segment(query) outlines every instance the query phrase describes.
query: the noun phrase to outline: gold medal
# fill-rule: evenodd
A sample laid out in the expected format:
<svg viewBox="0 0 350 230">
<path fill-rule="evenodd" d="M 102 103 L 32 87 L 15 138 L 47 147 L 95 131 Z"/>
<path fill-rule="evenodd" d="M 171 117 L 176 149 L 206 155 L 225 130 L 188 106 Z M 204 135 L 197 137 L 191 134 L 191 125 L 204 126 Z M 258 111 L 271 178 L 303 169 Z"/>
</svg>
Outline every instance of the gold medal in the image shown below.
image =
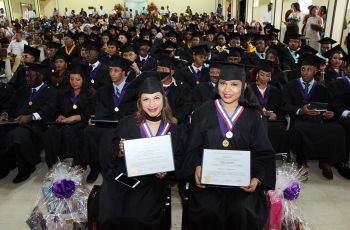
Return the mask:
<svg viewBox="0 0 350 230">
<path fill-rule="evenodd" d="M 54 71 L 56 70 L 52 69 L 52 73 L 56 72 Z"/>
<path fill-rule="evenodd" d="M 73 106 L 74 111 L 75 110 L 77 109 L 77 105 L 75 103 Z"/>
<path fill-rule="evenodd" d="M 91 82 L 93 84 L 96 82 L 92 79 Z"/>
<path fill-rule="evenodd" d="M 200 83 L 197 79 L 196 84 L 198 85 Z"/>
<path fill-rule="evenodd" d="M 263 107 L 262 111 L 265 112 L 267 111 L 265 107 Z"/>
<path fill-rule="evenodd" d="M 114 111 L 117 112 L 119 111 L 119 108 L 117 107 L 115 107 Z"/>
<path fill-rule="evenodd" d="M 229 142 L 226 138 L 225 141 L 224 139 L 222 143 L 223 147 L 228 147 L 229 146 Z"/>
<path fill-rule="evenodd" d="M 34 102 L 30 101 L 28 103 L 29 106 L 32 106 L 34 104 L 32 103 Z"/>
</svg>

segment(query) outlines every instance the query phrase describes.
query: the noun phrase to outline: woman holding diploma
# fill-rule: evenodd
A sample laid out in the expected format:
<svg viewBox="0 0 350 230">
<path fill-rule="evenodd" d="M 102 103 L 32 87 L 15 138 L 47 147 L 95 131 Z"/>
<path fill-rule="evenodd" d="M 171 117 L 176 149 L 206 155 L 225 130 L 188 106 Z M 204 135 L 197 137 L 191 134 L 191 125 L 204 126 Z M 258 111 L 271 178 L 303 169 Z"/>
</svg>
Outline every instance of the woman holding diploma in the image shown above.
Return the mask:
<svg viewBox="0 0 350 230">
<path fill-rule="evenodd" d="M 185 174 L 194 184 L 189 202 L 188 229 L 195 230 L 215 229 L 219 230 L 236 229 L 263 229 L 268 217 L 268 209 L 267 200 L 264 193 L 264 189 L 275 189 L 275 168 L 274 151 L 269 141 L 260 108 L 252 91 L 245 81 L 245 70 L 243 65 L 225 65 L 221 70 L 218 85 L 218 99 L 208 101 L 198 108 L 193 115 L 189 138 L 187 143 L 186 158 L 183 169 Z M 244 187 L 211 187 L 203 185 L 201 179 L 203 149 L 232 150 L 242 150 L 251 152 L 251 162 L 250 170 L 251 180 L 249 185 Z"/>
<path fill-rule="evenodd" d="M 45 158 L 49 168 L 53 166 L 59 158 L 62 159 L 69 157 L 76 157 L 79 152 L 79 148 L 80 138 L 84 128 L 85 128 L 93 110 L 94 92 L 92 87 L 90 87 L 86 78 L 88 74 L 88 66 L 77 64 L 75 64 L 69 76 L 69 86 L 59 91 L 57 99 L 57 109 L 56 124 L 52 124 L 47 130 L 45 135 Z"/>
<path fill-rule="evenodd" d="M 151 230 L 166 229 L 164 207 L 164 201 L 166 189 L 166 183 L 164 179 L 168 173 L 161 172 L 151 175 L 133 177 L 128 179 L 134 180 L 134 178 L 141 182 L 134 188 L 129 187 L 115 179 L 122 173 L 127 174 L 126 166 L 124 157 L 129 153 L 124 153 L 124 140 L 146 138 L 171 134 L 172 145 L 175 162 L 175 168 L 178 168 L 179 156 L 181 152 L 181 148 L 178 130 L 166 99 L 162 84 L 160 80 L 162 73 L 152 72 L 144 72 L 129 84 L 129 88 L 138 88 L 138 97 L 137 104 L 138 110 L 136 114 L 124 118 L 120 123 L 117 129 L 116 134 L 112 139 L 109 144 L 103 141 L 100 153 L 100 161 L 102 168 L 103 182 L 101 188 L 99 202 L 99 206 L 98 229 L 126 229 L 131 230 L 135 229 Z M 165 77 L 170 73 L 163 73 Z"/>
</svg>

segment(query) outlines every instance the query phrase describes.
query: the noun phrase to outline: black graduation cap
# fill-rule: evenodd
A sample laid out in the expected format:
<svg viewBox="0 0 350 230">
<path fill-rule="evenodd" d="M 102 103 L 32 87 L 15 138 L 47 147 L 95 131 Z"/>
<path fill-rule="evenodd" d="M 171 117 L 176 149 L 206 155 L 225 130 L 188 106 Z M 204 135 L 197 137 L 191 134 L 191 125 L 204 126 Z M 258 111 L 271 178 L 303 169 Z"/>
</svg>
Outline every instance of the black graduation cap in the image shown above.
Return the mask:
<svg viewBox="0 0 350 230">
<path fill-rule="evenodd" d="M 164 93 L 163 85 L 160 80 L 161 78 L 169 75 L 170 74 L 165 72 L 147 71 L 143 71 L 139 76 L 129 83 L 128 87 L 129 89 L 134 88 L 136 88 L 139 94 L 146 93 L 148 94 L 152 94 L 158 92 Z"/>
<path fill-rule="evenodd" d="M 111 37 L 111 33 L 107 30 L 105 32 L 104 30 L 101 34 L 101 36 L 106 36 Z"/>
<path fill-rule="evenodd" d="M 89 77 L 89 75 L 91 68 L 89 65 L 80 63 L 81 62 L 75 62 L 73 63 L 72 63 L 71 67 L 70 74 L 79 74 L 85 79 L 88 75 Z"/>
<path fill-rule="evenodd" d="M 197 37 L 201 38 L 202 37 L 202 33 L 199 31 L 194 31 L 192 34 L 192 39 L 193 37 Z"/>
<path fill-rule="evenodd" d="M 245 34 L 241 36 L 241 40 L 245 42 L 250 42 L 252 40 L 253 36 L 254 35 L 250 33 L 246 33 L 248 34 Z"/>
<path fill-rule="evenodd" d="M 301 39 L 304 35 L 296 33 L 291 33 L 293 34 L 289 34 L 289 39 Z"/>
<path fill-rule="evenodd" d="M 48 72 L 47 66 L 42 64 L 36 63 L 25 63 L 26 72 L 27 71 L 32 71 L 37 72 L 43 75 L 44 77 Z"/>
<path fill-rule="evenodd" d="M 178 38 L 179 35 L 175 30 L 171 30 L 173 31 L 168 31 L 170 32 L 166 33 L 166 37 L 170 37 L 169 38 L 173 37 Z"/>
<path fill-rule="evenodd" d="M 209 35 L 210 34 L 215 35 L 216 33 L 216 32 L 213 28 L 209 28 L 211 29 L 205 31 L 205 35 Z"/>
<path fill-rule="evenodd" d="M 108 30 L 116 30 L 117 28 L 117 27 L 113 25 L 109 25 L 108 28 Z"/>
<path fill-rule="evenodd" d="M 214 59 L 216 60 L 211 60 L 206 62 L 208 65 L 209 63 L 209 68 L 214 68 L 221 69 L 223 65 L 222 62 L 222 60 L 218 59 Z"/>
<path fill-rule="evenodd" d="M 324 57 L 329 58 L 335 53 L 338 52 L 342 53 L 343 57 L 346 56 L 346 52 L 342 49 L 340 45 L 338 45 L 334 47 L 328 51 L 323 55 Z"/>
<path fill-rule="evenodd" d="M 64 37 L 68 37 L 72 39 L 73 40 L 77 39 L 76 38 L 75 34 L 73 33 L 72 33 L 69 29 L 67 33 L 64 33 Z"/>
<path fill-rule="evenodd" d="M 70 58 L 65 52 L 59 52 L 61 51 L 57 52 L 55 56 L 53 58 L 54 61 L 61 59 L 65 61 L 66 62 L 67 62 L 71 59 Z"/>
<path fill-rule="evenodd" d="M 94 26 L 90 28 L 92 31 L 99 31 L 101 29 L 99 27 L 95 26 Z"/>
<path fill-rule="evenodd" d="M 227 41 L 234 40 L 240 40 L 241 39 L 239 33 L 233 33 L 235 32 L 231 33 L 227 36 Z"/>
<path fill-rule="evenodd" d="M 299 49 L 296 53 L 300 55 L 305 55 L 303 54 L 309 53 L 315 55 L 317 52 L 318 54 L 318 51 L 308 45 L 305 45 Z"/>
<path fill-rule="evenodd" d="M 147 46 L 151 47 L 152 45 L 152 41 L 148 40 L 140 40 L 137 44 L 139 47 L 143 46 Z"/>
<path fill-rule="evenodd" d="M 162 45 L 162 48 L 165 49 L 175 49 L 177 48 L 177 44 L 176 44 L 173 42 L 169 40 L 165 41 Z"/>
<path fill-rule="evenodd" d="M 239 47 L 233 47 L 231 48 L 230 49 L 229 47 L 228 52 L 227 56 L 240 57 L 242 57 L 245 51 L 245 50 Z"/>
<path fill-rule="evenodd" d="M 86 50 L 94 50 L 99 52 L 100 50 L 100 45 L 95 42 L 89 42 L 86 47 Z"/>
<path fill-rule="evenodd" d="M 270 34 L 266 35 L 266 41 L 269 41 L 278 40 L 278 34 L 276 33 L 268 33 Z"/>
<path fill-rule="evenodd" d="M 62 45 L 62 44 L 55 42 L 50 41 L 49 43 L 48 41 L 47 47 L 50 48 L 58 49 L 63 46 Z"/>
<path fill-rule="evenodd" d="M 22 53 L 26 53 L 31 55 L 36 59 L 34 60 L 39 60 L 40 54 L 40 50 L 29 46 L 28 45 L 24 45 L 24 52 Z"/>
<path fill-rule="evenodd" d="M 266 40 L 266 36 L 261 34 L 256 34 L 254 37 L 254 41 L 256 42 L 261 40 L 264 41 Z"/>
<path fill-rule="evenodd" d="M 318 41 L 320 44 L 331 44 L 331 45 L 336 43 L 336 41 L 328 37 L 325 37 Z"/>
<path fill-rule="evenodd" d="M 326 60 L 315 55 L 308 53 L 303 55 L 298 58 L 298 62 L 300 65 L 301 66 L 305 65 L 318 66 L 321 64 L 323 64 L 327 61 Z"/>
<path fill-rule="evenodd" d="M 129 42 L 130 39 L 130 34 L 128 32 L 124 31 L 120 31 L 118 35 L 118 36 L 122 35 L 126 37 Z"/>
<path fill-rule="evenodd" d="M 126 46 L 122 49 L 122 51 L 123 53 L 128 52 L 133 52 L 137 54 L 138 54 L 138 52 L 137 48 L 133 45 L 128 45 Z"/>
<path fill-rule="evenodd" d="M 157 66 L 166 67 L 172 69 L 174 68 L 173 62 L 174 63 L 170 57 L 165 53 L 159 52 L 159 51 L 155 54 L 156 56 L 157 62 Z"/>
<path fill-rule="evenodd" d="M 273 62 L 268 60 L 256 58 L 251 58 L 250 61 L 255 65 L 257 69 L 267 72 L 272 72 L 272 71 L 274 64 Z"/>
<path fill-rule="evenodd" d="M 206 45 L 200 45 L 192 47 L 191 48 L 193 52 L 193 55 L 207 55 L 207 54 L 209 51 L 209 47 Z"/>
<path fill-rule="evenodd" d="M 234 29 L 234 24 L 230 23 L 228 25 L 227 23 L 227 28 L 231 30 Z"/>
<path fill-rule="evenodd" d="M 269 33 L 273 33 L 277 34 L 281 31 L 280 30 L 274 27 L 272 27 L 271 29 L 270 27 Z"/>
<path fill-rule="evenodd" d="M 164 25 L 166 26 L 162 27 L 162 31 L 163 30 L 167 32 L 173 31 L 174 29 L 174 28 L 168 25 Z"/>
<path fill-rule="evenodd" d="M 133 62 L 130 61 L 117 55 L 113 55 L 110 60 L 108 66 L 111 67 L 118 67 L 122 69 L 124 71 L 128 71 L 128 70 L 133 63 Z"/>
<path fill-rule="evenodd" d="M 199 25 L 195 24 L 192 23 L 188 25 L 188 29 L 192 29 L 193 31 L 197 31 L 198 30 L 198 26 Z"/>
<path fill-rule="evenodd" d="M 140 36 L 142 37 L 147 36 L 151 36 L 151 31 L 148 30 L 144 28 L 145 29 L 141 29 L 140 32 Z"/>
<path fill-rule="evenodd" d="M 83 37 L 86 38 L 87 36 L 88 35 L 83 32 L 79 32 L 77 36 L 79 39 L 79 37 Z"/>
<path fill-rule="evenodd" d="M 115 39 L 110 39 L 107 43 L 107 45 L 112 45 L 113 47 L 113 45 L 117 47 L 120 47 L 121 45 L 121 43 Z"/>
</svg>

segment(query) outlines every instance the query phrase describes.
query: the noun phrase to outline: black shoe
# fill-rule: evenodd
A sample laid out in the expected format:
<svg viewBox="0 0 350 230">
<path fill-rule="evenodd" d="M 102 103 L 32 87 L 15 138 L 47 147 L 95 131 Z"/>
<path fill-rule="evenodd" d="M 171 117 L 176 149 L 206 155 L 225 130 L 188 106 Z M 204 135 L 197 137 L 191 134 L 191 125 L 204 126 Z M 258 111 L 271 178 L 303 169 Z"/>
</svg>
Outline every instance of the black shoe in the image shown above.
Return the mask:
<svg viewBox="0 0 350 230">
<path fill-rule="evenodd" d="M 98 177 L 98 176 L 100 172 L 98 169 L 92 169 L 87 177 L 86 182 L 89 183 L 94 183 Z"/>
<path fill-rule="evenodd" d="M 341 176 L 345 178 L 350 180 L 350 170 L 349 166 L 347 162 L 342 162 L 344 163 L 341 163 L 335 166 L 335 167 L 338 171 Z"/>
<path fill-rule="evenodd" d="M 15 184 L 20 183 L 26 180 L 30 177 L 31 174 L 30 173 L 28 174 L 24 174 L 18 173 L 16 177 L 13 179 L 13 183 Z"/>
</svg>

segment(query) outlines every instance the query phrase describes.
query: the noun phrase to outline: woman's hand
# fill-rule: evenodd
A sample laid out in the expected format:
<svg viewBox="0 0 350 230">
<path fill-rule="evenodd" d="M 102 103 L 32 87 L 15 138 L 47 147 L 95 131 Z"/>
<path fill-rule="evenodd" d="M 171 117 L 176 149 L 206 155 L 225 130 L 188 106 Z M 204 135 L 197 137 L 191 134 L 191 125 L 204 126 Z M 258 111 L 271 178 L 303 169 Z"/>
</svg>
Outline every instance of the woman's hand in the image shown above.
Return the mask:
<svg viewBox="0 0 350 230">
<path fill-rule="evenodd" d="M 119 148 L 118 157 L 121 158 L 125 156 L 124 143 L 125 139 L 121 138 L 119 144 Z"/>
<path fill-rule="evenodd" d="M 201 166 L 197 166 L 195 170 L 195 178 L 196 186 L 200 188 L 205 188 L 205 186 L 201 184 L 200 177 L 201 179 Z"/>
<path fill-rule="evenodd" d="M 274 113 L 270 113 L 269 116 L 269 118 L 267 119 L 272 120 L 277 120 L 277 115 Z"/>
<path fill-rule="evenodd" d="M 131 66 L 131 67 L 135 72 L 137 75 L 141 73 L 141 72 L 136 63 L 135 61 Z"/>
<path fill-rule="evenodd" d="M 252 178 L 249 186 L 243 187 L 240 188 L 246 192 L 253 192 L 257 189 L 256 188 L 260 183 L 259 179 L 255 178 Z"/>
<path fill-rule="evenodd" d="M 323 113 L 324 118 L 327 119 L 332 119 L 334 116 L 334 112 L 332 111 L 328 111 L 327 109 L 327 111 Z"/>
<path fill-rule="evenodd" d="M 161 173 L 157 173 L 156 176 L 157 178 L 162 179 L 168 174 L 165 172 L 159 172 Z"/>
</svg>

